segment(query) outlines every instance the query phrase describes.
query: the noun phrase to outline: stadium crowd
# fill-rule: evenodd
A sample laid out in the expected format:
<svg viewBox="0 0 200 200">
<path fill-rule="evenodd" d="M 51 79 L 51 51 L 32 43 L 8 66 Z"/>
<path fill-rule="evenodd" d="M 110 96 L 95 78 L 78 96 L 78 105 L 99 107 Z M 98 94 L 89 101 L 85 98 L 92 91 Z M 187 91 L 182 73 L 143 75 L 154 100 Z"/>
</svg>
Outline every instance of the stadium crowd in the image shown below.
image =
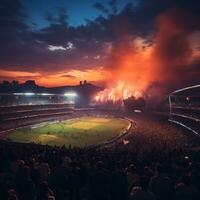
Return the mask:
<svg viewBox="0 0 200 200">
<path fill-rule="evenodd" d="M 126 116 L 136 121 L 136 123 L 130 133 L 121 140 L 112 144 L 98 148 L 80 148 L 53 147 L 34 144 L 25 144 L 13 143 L 9 141 L 0 141 L 0 199 L 5 200 L 109 200 L 194 200 L 200 199 L 200 152 L 193 147 L 199 146 L 199 140 L 195 137 L 182 133 L 182 130 L 177 129 L 165 122 L 161 117 L 154 119 L 153 116 L 136 115 L 134 116 Z M 123 113 L 101 112 L 80 110 L 64 118 L 79 117 L 83 115 L 110 115 L 121 116 Z"/>
<path fill-rule="evenodd" d="M 138 153 L 136 149 L 131 151 L 126 148 L 120 150 L 106 149 L 97 150 L 91 149 L 62 148 L 45 146 L 40 146 L 32 144 L 27 145 L 23 144 L 1 143 L 0 148 L 0 189 L 0 199 L 19 200 L 62 200 L 66 199 L 73 200 L 83 199 L 102 200 L 120 200 L 124 199 L 137 200 L 163 200 L 167 199 L 184 200 L 199 199 L 200 179 L 200 174 L 199 170 L 200 164 L 199 152 L 187 152 L 182 149 L 165 149 L 160 152 L 154 149 L 145 150 L 142 154 Z"/>
</svg>

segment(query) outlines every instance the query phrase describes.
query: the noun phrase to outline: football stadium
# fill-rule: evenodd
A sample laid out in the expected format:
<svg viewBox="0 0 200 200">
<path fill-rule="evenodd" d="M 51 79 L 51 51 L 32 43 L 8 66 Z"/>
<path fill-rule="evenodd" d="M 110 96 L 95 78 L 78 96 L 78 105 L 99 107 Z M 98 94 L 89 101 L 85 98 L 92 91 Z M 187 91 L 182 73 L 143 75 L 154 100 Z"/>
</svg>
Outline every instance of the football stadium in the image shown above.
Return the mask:
<svg viewBox="0 0 200 200">
<path fill-rule="evenodd" d="M 0 200 L 200 200 L 200 12 L 200 0 L 84 0 L 0 0 Z"/>
<path fill-rule="evenodd" d="M 116 199 L 115 195 L 119 195 L 121 200 L 134 196 L 132 189 L 143 183 L 152 187 L 150 197 L 159 196 L 163 199 L 175 196 L 182 198 L 183 196 L 173 191 L 173 184 L 169 181 L 177 181 L 188 173 L 194 173 L 193 184 L 198 188 L 199 180 L 199 149 L 200 145 L 199 106 L 199 92 L 200 86 L 196 85 L 169 93 L 164 105 L 159 111 L 149 109 L 145 106 L 144 99 L 129 98 L 123 101 L 94 101 L 90 98 L 85 101 L 84 96 L 76 90 L 63 93 L 50 93 L 50 91 L 37 92 L 33 90 L 31 92 L 1 93 L 0 98 L 1 105 L 0 112 L 0 145 L 1 165 L 0 170 L 2 174 L 0 181 L 1 192 L 0 196 L 6 199 L 8 194 L 12 196 L 21 195 L 21 199 L 31 199 L 33 195 L 40 194 L 37 188 L 44 187 L 49 188 L 49 195 L 57 199 L 90 199 L 90 195 L 95 199 L 107 197 L 111 195 L 111 199 Z M 162 184 L 168 186 L 161 189 L 153 188 L 153 171 L 155 167 L 155 173 L 165 174 Z M 198 190 L 189 195 L 198 200 Z M 33 182 L 31 186 L 26 181 L 28 177 Z M 22 187 L 22 192 L 19 188 L 22 183 L 26 185 Z M 16 187 L 12 184 L 17 184 L 17 189 L 9 189 Z M 7 174 L 14 175 L 7 179 Z M 178 170 L 184 170 L 180 175 Z M 105 195 L 100 190 L 106 190 Z M 25 190 L 32 191 L 31 195 Z M 26 172 L 29 176 L 24 178 Z M 15 179 L 15 174 L 20 177 Z M 5 184 L 4 180 L 10 181 Z"/>
</svg>

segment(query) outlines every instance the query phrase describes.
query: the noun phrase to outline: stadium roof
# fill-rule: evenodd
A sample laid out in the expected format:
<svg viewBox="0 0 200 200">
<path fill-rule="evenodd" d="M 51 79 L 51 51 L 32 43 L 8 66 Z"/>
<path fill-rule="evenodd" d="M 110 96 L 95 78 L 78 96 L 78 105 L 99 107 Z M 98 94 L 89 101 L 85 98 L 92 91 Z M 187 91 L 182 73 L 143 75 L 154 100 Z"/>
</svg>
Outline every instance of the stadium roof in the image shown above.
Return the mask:
<svg viewBox="0 0 200 200">
<path fill-rule="evenodd" d="M 200 85 L 196 85 L 194 86 L 188 87 L 177 90 L 176 90 L 169 95 L 173 95 L 174 97 L 174 95 L 185 96 L 191 96 L 189 95 L 196 96 L 200 96 Z"/>
</svg>

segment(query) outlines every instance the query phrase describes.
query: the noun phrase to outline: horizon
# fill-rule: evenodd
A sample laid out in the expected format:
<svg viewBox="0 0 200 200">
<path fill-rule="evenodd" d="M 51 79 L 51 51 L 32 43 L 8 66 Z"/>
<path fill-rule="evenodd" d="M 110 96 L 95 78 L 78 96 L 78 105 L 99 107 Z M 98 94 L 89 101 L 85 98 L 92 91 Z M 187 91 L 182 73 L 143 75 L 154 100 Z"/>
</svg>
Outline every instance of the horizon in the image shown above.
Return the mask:
<svg viewBox="0 0 200 200">
<path fill-rule="evenodd" d="M 80 80 L 80 81 L 74 84 L 62 85 L 58 86 L 54 86 L 50 87 L 38 84 L 36 81 L 37 80 L 26 80 L 22 82 L 20 82 L 16 80 L 2 80 L 1 82 L 0 80 L 0 85 L 3 85 L 5 81 L 6 82 L 7 82 L 12 86 L 13 84 L 17 84 L 16 83 L 20 85 L 25 84 L 29 81 L 34 81 L 35 85 L 38 86 L 47 88 L 60 87 L 75 86 L 79 86 L 81 83 L 84 84 L 84 81 L 86 81 L 85 85 L 86 84 L 90 84 L 93 85 L 97 87 L 103 87 L 101 86 L 100 86 L 91 82 L 89 82 L 86 80 Z"/>
</svg>

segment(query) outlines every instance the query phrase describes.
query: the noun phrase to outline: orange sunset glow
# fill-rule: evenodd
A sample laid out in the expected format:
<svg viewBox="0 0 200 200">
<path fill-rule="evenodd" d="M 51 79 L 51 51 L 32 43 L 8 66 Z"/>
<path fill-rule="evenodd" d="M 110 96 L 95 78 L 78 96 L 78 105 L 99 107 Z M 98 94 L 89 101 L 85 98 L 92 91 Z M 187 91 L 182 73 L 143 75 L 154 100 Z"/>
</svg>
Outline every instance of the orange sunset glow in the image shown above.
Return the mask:
<svg viewBox="0 0 200 200">
<path fill-rule="evenodd" d="M 0 64 L 0 80 L 16 80 L 20 83 L 30 80 L 35 80 L 38 85 L 49 87 L 53 87 L 71 85 L 77 85 L 82 79 L 98 86 L 102 86 L 105 90 L 97 95 L 109 99 L 111 95 L 115 99 L 128 97 L 137 93 L 162 96 L 166 94 L 176 87 L 197 83 L 200 72 L 198 66 L 200 58 L 199 48 L 200 46 L 200 33 L 197 13 L 189 11 L 191 10 L 186 11 L 180 6 L 171 5 L 165 9 L 156 13 L 150 17 L 145 17 L 145 13 L 141 16 L 143 5 L 135 5 L 138 11 L 134 13 L 134 7 L 126 6 L 121 8 L 118 12 L 105 15 L 105 10 L 101 9 L 97 6 L 98 10 L 96 18 L 84 24 L 74 25 L 70 24 L 70 21 L 64 13 L 59 13 L 57 18 L 50 17 L 48 23 L 38 25 L 38 27 L 30 29 L 28 33 L 24 30 L 13 30 L 13 32 L 24 32 L 24 37 L 18 36 L 21 40 L 10 39 L 14 36 L 10 32 L 11 27 L 6 33 L 4 29 L 4 36 L 9 36 L 8 40 L 14 42 L 4 47 Z M 31 40 L 29 45 L 27 38 Z"/>
</svg>

